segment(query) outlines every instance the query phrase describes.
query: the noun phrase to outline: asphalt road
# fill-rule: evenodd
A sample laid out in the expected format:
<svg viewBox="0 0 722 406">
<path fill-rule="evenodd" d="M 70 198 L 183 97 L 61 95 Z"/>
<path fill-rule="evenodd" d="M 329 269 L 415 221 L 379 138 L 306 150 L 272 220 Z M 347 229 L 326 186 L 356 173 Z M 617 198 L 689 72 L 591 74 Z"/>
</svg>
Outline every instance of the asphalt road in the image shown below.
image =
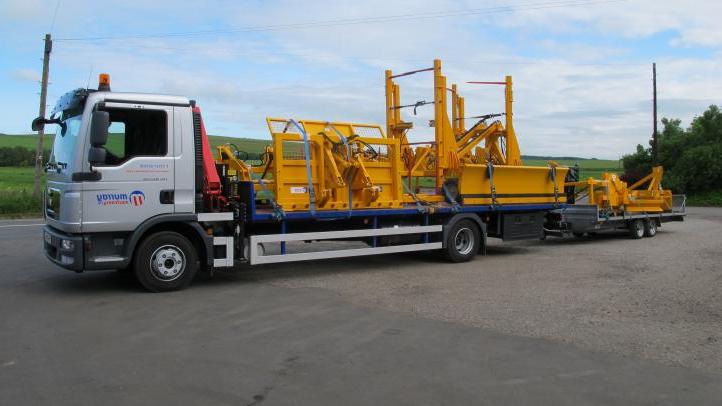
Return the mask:
<svg viewBox="0 0 722 406">
<path fill-rule="evenodd" d="M 538 324 L 556 323 L 555 316 L 535 324 L 535 315 L 565 313 L 554 298 L 561 290 L 543 289 L 527 296 L 511 292 L 527 283 L 517 274 L 499 274 L 487 280 L 497 262 L 513 264 L 548 263 L 570 272 L 568 265 L 558 257 L 567 250 L 587 251 L 629 245 L 629 239 L 565 244 L 536 242 L 495 247 L 486 258 L 481 257 L 462 268 L 428 258 L 407 255 L 265 267 L 242 274 L 222 275 L 209 281 L 198 281 L 186 291 L 150 295 L 116 272 L 77 274 L 55 268 L 42 256 L 40 228 L 31 221 L 8 221 L 0 225 L 0 404 L 218 404 L 249 405 L 490 404 L 578 405 L 593 404 L 719 404 L 722 397 L 722 375 L 713 368 L 692 368 L 618 351 L 535 333 Z M 467 296 L 480 291 L 450 289 L 450 282 L 474 286 L 506 277 L 516 282 L 492 285 L 498 295 L 521 301 L 517 308 L 511 300 L 486 312 L 480 311 L 483 300 L 467 304 Z M 520 320 L 526 330 L 497 324 L 505 310 L 507 319 Z M 566 318 L 581 318 L 579 307 L 570 306 Z M 696 223 L 691 221 L 668 228 L 667 235 Z M 719 317 L 706 320 L 712 329 L 719 329 Z M 434 274 L 444 289 L 432 290 Z M 543 309 L 533 313 L 535 296 Z M 597 328 L 597 335 L 608 335 L 606 328 Z M 456 301 L 446 297 L 460 294 Z M 572 295 L 565 300 L 583 299 Z"/>
</svg>

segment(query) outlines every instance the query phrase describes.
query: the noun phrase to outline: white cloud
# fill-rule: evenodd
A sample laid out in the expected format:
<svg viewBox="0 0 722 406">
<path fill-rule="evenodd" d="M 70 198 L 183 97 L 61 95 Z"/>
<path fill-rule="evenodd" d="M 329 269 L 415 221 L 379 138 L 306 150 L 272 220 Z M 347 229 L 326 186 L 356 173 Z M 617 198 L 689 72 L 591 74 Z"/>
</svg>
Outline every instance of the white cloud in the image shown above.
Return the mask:
<svg viewBox="0 0 722 406">
<path fill-rule="evenodd" d="M 111 72 L 113 89 L 181 94 L 197 100 L 203 106 L 209 131 L 228 135 L 266 137 L 265 115 L 384 123 L 383 69 L 398 71 L 430 66 L 433 57 L 442 57 L 449 80 L 459 83 L 466 98 L 468 115 L 503 111 L 503 93 L 497 88 L 480 88 L 462 84 L 469 80 L 501 80 L 505 74 L 514 74 L 516 127 L 524 154 L 571 155 L 615 158 L 647 140 L 651 131 L 651 66 L 618 63 L 634 56 L 623 39 L 604 47 L 584 42 L 591 36 L 642 38 L 664 31 L 676 47 L 706 46 L 719 49 L 722 45 L 722 29 L 716 20 L 722 10 L 718 2 L 666 2 L 639 0 L 596 5 L 378 24 L 374 23 L 250 33 L 100 42 L 56 42 L 51 66 L 52 95 L 86 83 L 89 72 Z M 411 0 L 396 2 L 380 1 L 249 2 L 177 6 L 177 2 L 153 2 L 134 1 L 111 4 L 100 15 L 86 2 L 65 2 L 58 15 L 58 38 L 131 32 L 140 33 L 171 32 L 272 25 L 497 6 L 497 2 Z M 722 54 L 688 59 L 659 54 L 660 112 L 688 120 L 711 103 L 720 103 Z M 37 48 L 37 30 L 46 30 L 49 4 L 30 1 L 0 19 L 34 29 L 32 47 Z M 531 58 L 520 55 L 513 42 L 492 36 L 494 30 L 512 28 L 548 56 Z M 431 99 L 431 77 L 421 76 L 401 80 L 404 101 Z M 432 129 L 424 128 L 430 116 L 430 105 L 415 117 L 404 112 L 417 126 L 416 138 L 429 137 Z M 38 77 L 33 70 L 16 69 L 8 75 L 15 79 Z M 552 40 L 537 34 L 552 29 L 565 35 Z M 12 32 L 14 38 L 22 38 L 19 30 Z M 28 118 L 36 107 L 28 106 Z"/>
<path fill-rule="evenodd" d="M 675 33 L 674 44 L 689 46 L 707 46 L 718 47 L 722 46 L 722 27 L 719 23 L 719 17 L 722 13 L 722 2 L 707 0 L 668 1 L 650 0 L 620 0 L 622 1 L 600 2 L 588 6 L 551 8 L 538 10 L 514 12 L 512 17 L 500 19 L 501 24 L 518 27 L 528 30 L 534 30 L 540 27 L 554 27 L 561 32 L 597 31 L 606 34 L 621 35 L 632 38 L 644 37 L 663 32 Z"/>
<path fill-rule="evenodd" d="M 12 71 L 10 75 L 12 79 L 20 81 L 24 81 L 39 82 L 41 78 L 40 72 L 30 69 L 19 68 Z"/>
</svg>

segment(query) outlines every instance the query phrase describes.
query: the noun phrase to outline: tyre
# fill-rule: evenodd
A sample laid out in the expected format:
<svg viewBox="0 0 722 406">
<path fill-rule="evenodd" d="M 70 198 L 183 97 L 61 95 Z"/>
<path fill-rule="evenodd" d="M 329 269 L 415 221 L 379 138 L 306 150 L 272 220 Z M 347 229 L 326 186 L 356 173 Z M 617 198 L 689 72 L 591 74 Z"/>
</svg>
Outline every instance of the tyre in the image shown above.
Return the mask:
<svg viewBox="0 0 722 406">
<path fill-rule="evenodd" d="M 145 238 L 136 250 L 133 263 L 136 278 L 145 289 L 154 292 L 170 291 L 181 289 L 188 285 L 198 270 L 198 256 L 192 243 L 184 236 L 175 232 L 165 231 L 153 234 Z"/>
<path fill-rule="evenodd" d="M 657 231 L 657 225 L 656 220 L 652 219 L 649 219 L 644 222 L 644 236 L 647 237 L 653 237 L 656 235 Z"/>
<path fill-rule="evenodd" d="M 476 223 L 468 219 L 464 219 L 459 221 L 450 228 L 446 238 L 444 251 L 443 252 L 446 259 L 452 262 L 465 262 L 471 260 L 479 251 L 481 241 L 479 228 Z"/>
<path fill-rule="evenodd" d="M 643 238 L 645 231 L 645 226 L 643 220 L 639 219 L 635 220 L 631 220 L 628 225 L 629 234 L 631 238 L 638 239 Z"/>
<path fill-rule="evenodd" d="M 572 235 L 576 238 L 583 238 L 585 235 L 585 233 L 583 232 L 573 232 Z"/>
</svg>

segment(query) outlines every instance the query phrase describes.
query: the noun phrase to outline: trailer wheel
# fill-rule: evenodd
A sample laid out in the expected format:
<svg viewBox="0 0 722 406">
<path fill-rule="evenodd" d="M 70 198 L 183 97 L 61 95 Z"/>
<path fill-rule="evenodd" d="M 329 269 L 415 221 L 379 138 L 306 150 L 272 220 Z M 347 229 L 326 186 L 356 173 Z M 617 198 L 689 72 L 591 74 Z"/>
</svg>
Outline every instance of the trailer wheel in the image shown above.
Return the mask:
<svg viewBox="0 0 722 406">
<path fill-rule="evenodd" d="M 164 231 L 149 235 L 141 242 L 134 256 L 134 265 L 135 275 L 140 284 L 146 289 L 153 292 L 171 291 L 181 289 L 188 285 L 198 270 L 198 256 L 191 242 L 184 236 L 176 232 Z"/>
<path fill-rule="evenodd" d="M 628 224 L 629 233 L 630 237 L 635 239 L 639 239 L 643 237 L 645 233 L 645 225 L 642 219 L 637 219 L 635 220 L 631 220 Z"/>
<path fill-rule="evenodd" d="M 644 222 L 644 236 L 647 237 L 653 237 L 656 235 L 657 231 L 657 227 L 656 220 L 652 219 L 649 219 Z"/>
<path fill-rule="evenodd" d="M 446 259 L 452 262 L 465 262 L 470 260 L 479 252 L 480 244 L 480 232 L 478 226 L 471 220 L 467 219 L 463 219 L 454 224 L 449 231 L 446 238 L 444 251 L 443 252 Z"/>
</svg>

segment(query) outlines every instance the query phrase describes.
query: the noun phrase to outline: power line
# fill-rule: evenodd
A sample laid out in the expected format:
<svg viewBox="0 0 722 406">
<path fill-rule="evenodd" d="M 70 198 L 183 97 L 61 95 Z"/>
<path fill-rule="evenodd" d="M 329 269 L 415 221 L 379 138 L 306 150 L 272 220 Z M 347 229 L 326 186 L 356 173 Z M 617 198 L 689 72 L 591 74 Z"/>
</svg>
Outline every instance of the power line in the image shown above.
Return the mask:
<svg viewBox="0 0 722 406">
<path fill-rule="evenodd" d="M 267 51 L 247 51 L 233 50 L 228 48 L 214 47 L 176 47 L 129 44 L 127 48 L 180 52 L 187 52 L 196 54 L 200 51 L 209 52 L 222 52 L 226 55 L 245 57 L 272 56 L 299 58 L 309 58 L 327 60 L 337 59 L 342 60 L 357 60 L 411 62 L 418 62 L 422 63 L 429 62 L 432 58 L 411 58 L 365 55 L 345 55 L 341 54 L 323 55 L 316 53 L 298 53 Z M 526 65 L 565 66 L 598 66 L 621 67 L 648 66 L 648 63 L 618 62 L 571 62 L 536 60 L 502 60 L 469 58 L 463 60 L 440 56 L 446 62 L 457 62 L 466 64 L 515 65 Z"/>
<path fill-rule="evenodd" d="M 285 24 L 229 29 L 224 29 L 178 32 L 150 34 L 137 34 L 113 36 L 78 37 L 59 38 L 54 41 L 95 41 L 133 39 L 141 39 L 179 37 L 189 37 L 206 35 L 257 32 L 264 32 L 295 29 L 321 28 L 348 25 L 405 21 L 478 15 L 487 14 L 508 13 L 518 11 L 528 11 L 568 7 L 575 7 L 606 4 L 623 2 L 628 0 L 559 0 L 536 3 L 524 3 L 516 5 L 446 11 L 442 11 L 359 18 L 338 19 L 324 20 L 313 22 Z"/>
<path fill-rule="evenodd" d="M 62 0 L 57 0 L 56 5 L 51 22 L 51 24 L 49 32 L 51 33 L 53 32 L 57 16 L 58 11 L 61 1 Z"/>
</svg>

